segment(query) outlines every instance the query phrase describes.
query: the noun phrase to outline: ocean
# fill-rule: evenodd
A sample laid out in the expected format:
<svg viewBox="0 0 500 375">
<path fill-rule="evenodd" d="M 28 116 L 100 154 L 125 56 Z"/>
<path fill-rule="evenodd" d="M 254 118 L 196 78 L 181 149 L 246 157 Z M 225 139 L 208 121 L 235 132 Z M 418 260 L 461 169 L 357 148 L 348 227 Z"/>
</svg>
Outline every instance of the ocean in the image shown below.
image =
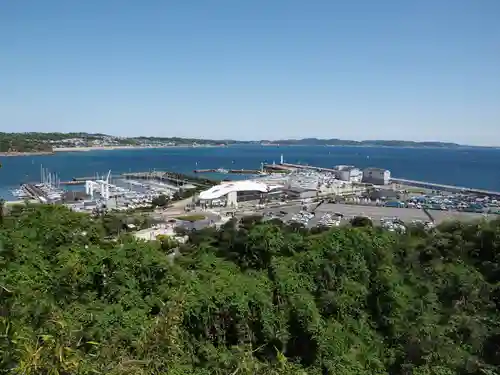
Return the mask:
<svg viewBox="0 0 500 375">
<path fill-rule="evenodd" d="M 78 177 L 105 175 L 110 170 L 115 174 L 144 171 L 155 169 L 189 173 L 196 169 L 224 168 L 229 169 L 259 169 L 261 162 L 271 163 L 280 161 L 280 155 L 283 154 L 285 162 L 307 164 L 325 167 L 332 167 L 336 165 L 354 165 L 361 168 L 370 167 L 379 167 L 389 169 L 394 177 L 497 191 L 500 191 L 500 149 L 480 148 L 459 148 L 455 149 L 379 147 L 271 146 L 249 145 L 247 146 L 148 149 L 124 150 L 103 150 L 83 152 L 63 152 L 52 155 L 8 157 L 0 157 L 0 197 L 9 200 L 15 199 L 9 192 L 23 183 L 40 181 L 40 165 L 59 175 L 62 181 Z M 224 178 L 247 178 L 246 176 L 224 175 Z"/>
</svg>

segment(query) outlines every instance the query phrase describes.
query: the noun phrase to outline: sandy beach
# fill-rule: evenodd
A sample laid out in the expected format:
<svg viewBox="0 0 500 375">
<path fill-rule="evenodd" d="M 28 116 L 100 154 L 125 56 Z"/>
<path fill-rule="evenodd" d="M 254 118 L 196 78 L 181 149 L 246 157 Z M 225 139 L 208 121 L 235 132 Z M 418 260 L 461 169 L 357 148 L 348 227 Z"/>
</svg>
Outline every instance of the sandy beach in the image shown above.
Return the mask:
<svg viewBox="0 0 500 375">
<path fill-rule="evenodd" d="M 53 152 L 84 152 L 89 151 L 108 150 L 112 150 L 135 149 L 158 148 L 162 148 L 177 147 L 175 146 L 120 146 L 93 146 L 89 147 L 63 147 L 53 148 Z"/>
<path fill-rule="evenodd" d="M 138 149 L 151 149 L 172 148 L 181 148 L 192 147 L 196 148 L 201 147 L 223 147 L 216 145 L 199 145 L 195 146 L 189 145 L 173 145 L 169 146 L 165 145 L 159 146 L 129 146 L 123 145 L 125 146 L 101 146 L 79 147 L 63 147 L 53 148 L 53 152 L 84 152 L 88 151 L 111 150 L 118 150 L 131 149 L 129 150 Z"/>
<path fill-rule="evenodd" d="M 50 155 L 54 154 L 54 152 L 48 151 L 41 151 L 39 152 L 0 152 L 0 156 L 5 157 L 12 157 L 29 156 L 46 155 Z"/>
</svg>

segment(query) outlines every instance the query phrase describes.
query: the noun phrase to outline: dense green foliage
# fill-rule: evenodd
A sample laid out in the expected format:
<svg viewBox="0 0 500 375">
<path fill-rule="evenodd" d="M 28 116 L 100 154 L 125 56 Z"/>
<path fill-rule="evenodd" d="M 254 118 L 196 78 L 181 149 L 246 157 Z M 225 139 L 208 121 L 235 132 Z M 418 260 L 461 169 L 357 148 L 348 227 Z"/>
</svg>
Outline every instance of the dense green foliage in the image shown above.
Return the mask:
<svg viewBox="0 0 500 375">
<path fill-rule="evenodd" d="M 37 135 L 44 133 L 0 133 L 0 152 L 4 153 L 27 152 L 52 152 L 52 146 L 48 143 L 42 138 Z"/>
<path fill-rule="evenodd" d="M 454 374 L 499 374 L 500 223 L 448 224 L 431 233 L 415 227 L 402 236 L 371 227 L 352 227 L 309 231 L 299 227 L 287 227 L 277 222 L 260 223 L 259 218 L 247 218 L 239 223 L 231 221 L 220 231 L 209 229 L 190 234 L 190 244 L 181 246 L 179 255 L 172 263 L 170 244 L 136 242 L 128 235 L 106 241 L 102 219 L 70 212 L 60 207 L 28 207 L 3 216 L 0 229 L 0 373 L 19 374 L 332 374 L 340 375 L 383 374 L 449 375 Z"/>
<path fill-rule="evenodd" d="M 164 207 L 168 206 L 170 200 L 169 197 L 163 194 L 162 194 L 157 197 L 153 198 L 152 203 L 153 206 L 156 207 Z"/>
</svg>

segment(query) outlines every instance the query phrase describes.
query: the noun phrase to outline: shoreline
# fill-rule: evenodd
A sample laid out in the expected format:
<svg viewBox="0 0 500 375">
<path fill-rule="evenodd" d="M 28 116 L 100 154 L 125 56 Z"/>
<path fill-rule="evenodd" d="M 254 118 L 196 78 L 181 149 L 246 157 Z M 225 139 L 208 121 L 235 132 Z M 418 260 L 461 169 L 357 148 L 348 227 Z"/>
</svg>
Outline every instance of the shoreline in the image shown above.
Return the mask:
<svg viewBox="0 0 500 375">
<path fill-rule="evenodd" d="M 122 150 L 162 149 L 177 148 L 211 148 L 230 147 L 236 145 L 222 145 L 202 144 L 194 146 L 189 144 L 184 145 L 169 145 L 147 146 L 133 145 L 99 146 L 67 147 L 54 147 L 52 151 L 18 152 L 0 152 L 0 157 L 11 157 L 34 156 L 55 155 L 56 153 L 67 152 L 80 152 L 99 151 Z M 278 148 L 283 147 L 322 147 L 333 148 L 337 147 L 370 148 L 399 148 L 422 149 L 443 149 L 448 150 L 471 149 L 484 148 L 495 149 L 494 147 L 474 146 L 448 147 L 416 146 L 396 146 L 360 145 L 318 145 L 296 144 L 288 144 L 284 145 L 276 144 L 260 144 L 261 147 L 274 147 Z M 245 146 L 248 144 L 242 144 Z"/>
<path fill-rule="evenodd" d="M 135 146 L 133 145 L 129 146 L 123 145 L 125 146 L 99 146 L 77 147 L 63 147 L 53 148 L 53 153 L 64 152 L 85 152 L 92 151 L 119 150 L 154 149 L 179 148 L 203 148 L 227 147 L 219 145 L 199 145 L 195 146 L 189 145 L 174 145 L 166 146 L 168 145 L 154 146 Z"/>
<path fill-rule="evenodd" d="M 53 151 L 40 151 L 36 152 L 0 152 L 0 156 L 5 157 L 12 157 L 31 156 L 49 155 L 53 155 L 56 153 Z"/>
</svg>

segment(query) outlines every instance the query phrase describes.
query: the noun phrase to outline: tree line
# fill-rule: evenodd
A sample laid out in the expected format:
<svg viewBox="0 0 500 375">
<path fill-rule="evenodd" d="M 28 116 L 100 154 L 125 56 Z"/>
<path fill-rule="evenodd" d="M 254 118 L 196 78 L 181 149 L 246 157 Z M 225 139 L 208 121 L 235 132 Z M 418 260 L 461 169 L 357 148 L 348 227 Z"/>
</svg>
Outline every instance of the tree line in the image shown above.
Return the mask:
<svg viewBox="0 0 500 375">
<path fill-rule="evenodd" d="M 52 152 L 52 146 L 44 140 L 37 137 L 34 137 L 27 134 L 19 133 L 0 133 L 0 152 L 4 153 L 27 152 Z"/>
<path fill-rule="evenodd" d="M 351 375 L 374 374 L 410 375 L 499 374 L 500 356 L 500 283 L 500 222 L 446 223 L 431 231 L 415 226 L 402 235 L 367 226 L 309 230 L 297 225 L 288 226 L 276 220 L 264 222 L 259 216 L 230 221 L 219 230 L 211 228 L 188 233 L 190 242 L 180 246 L 173 262 L 162 241 L 138 242 L 128 233 L 108 238 L 105 219 L 68 211 L 64 207 L 27 205 L 0 216 L 0 373 L 25 374 L 246 374 L 322 374 Z"/>
</svg>

